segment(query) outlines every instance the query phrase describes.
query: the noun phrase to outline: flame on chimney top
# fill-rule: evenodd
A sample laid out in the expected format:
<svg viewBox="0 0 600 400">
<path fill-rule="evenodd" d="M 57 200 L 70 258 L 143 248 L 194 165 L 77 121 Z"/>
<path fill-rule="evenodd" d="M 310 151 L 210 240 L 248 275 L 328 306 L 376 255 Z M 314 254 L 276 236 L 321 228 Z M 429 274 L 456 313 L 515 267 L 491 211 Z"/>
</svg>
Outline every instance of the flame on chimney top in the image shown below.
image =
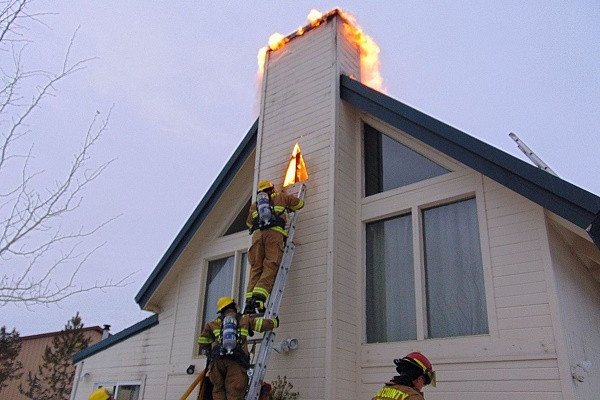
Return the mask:
<svg viewBox="0 0 600 400">
<path fill-rule="evenodd" d="M 261 48 L 258 53 L 258 81 L 260 82 L 263 76 L 268 51 L 276 51 L 284 47 L 289 41 L 326 22 L 334 15 L 339 15 L 343 22 L 343 33 L 348 40 L 359 48 L 360 58 L 361 82 L 370 87 L 381 92 L 386 92 L 380 70 L 380 65 L 379 56 L 380 48 L 370 36 L 366 35 L 358 25 L 354 16 L 347 12 L 337 8 L 323 14 L 313 8 L 307 17 L 309 25 L 299 27 L 295 32 L 287 36 L 277 33 L 272 34 L 268 42 L 268 46 Z"/>
</svg>

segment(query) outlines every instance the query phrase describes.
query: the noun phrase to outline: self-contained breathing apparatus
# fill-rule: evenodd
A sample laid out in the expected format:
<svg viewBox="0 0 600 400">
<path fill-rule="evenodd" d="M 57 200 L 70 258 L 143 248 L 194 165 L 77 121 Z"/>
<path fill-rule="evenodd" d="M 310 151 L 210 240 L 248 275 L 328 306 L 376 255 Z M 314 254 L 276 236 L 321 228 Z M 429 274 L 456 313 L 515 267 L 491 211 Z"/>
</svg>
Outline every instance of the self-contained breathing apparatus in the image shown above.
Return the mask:
<svg viewBox="0 0 600 400">
<path fill-rule="evenodd" d="M 256 201 L 257 207 L 258 218 L 255 220 L 251 229 L 252 232 L 258 229 L 261 230 L 265 230 L 277 226 L 285 229 L 285 220 L 275 213 L 274 208 L 271 203 L 270 197 L 268 193 L 264 191 L 260 191 L 257 195 Z"/>
<path fill-rule="evenodd" d="M 240 365 L 246 369 L 250 367 L 250 360 L 249 355 L 245 353 L 241 346 L 242 342 L 238 329 L 240 314 L 226 316 L 222 319 L 221 330 L 221 334 L 218 340 L 218 344 L 211 350 L 211 359 L 227 358 L 237 361 Z"/>
</svg>

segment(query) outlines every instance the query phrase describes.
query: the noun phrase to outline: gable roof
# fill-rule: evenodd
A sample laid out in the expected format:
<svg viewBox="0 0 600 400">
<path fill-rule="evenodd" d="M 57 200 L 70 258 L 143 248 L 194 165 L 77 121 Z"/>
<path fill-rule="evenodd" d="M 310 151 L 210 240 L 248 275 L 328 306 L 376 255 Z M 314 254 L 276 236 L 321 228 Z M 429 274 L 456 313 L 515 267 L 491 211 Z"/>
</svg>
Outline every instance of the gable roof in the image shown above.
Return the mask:
<svg viewBox="0 0 600 400">
<path fill-rule="evenodd" d="M 374 116 L 505 186 L 580 227 L 587 230 L 594 243 L 600 247 L 600 197 L 595 195 L 568 182 L 427 115 L 386 95 L 374 90 L 342 74 L 340 80 L 340 97 L 355 107 Z M 215 205 L 233 178 L 256 146 L 258 123 L 257 119 L 157 265 L 134 299 L 141 308 L 145 307 L 149 299 L 170 270 L 176 260 Z"/>
<path fill-rule="evenodd" d="M 183 227 L 135 297 L 137 304 L 143 309 L 152 295 L 178 258 L 204 220 L 219 200 L 221 196 L 245 161 L 255 148 L 258 129 L 258 118 L 245 136 L 221 172 L 208 190 L 203 198 Z"/>
<path fill-rule="evenodd" d="M 600 247 L 600 197 L 595 195 L 545 171 L 494 147 L 396 100 L 364 85 L 342 74 L 340 81 L 340 97 L 355 107 L 378 118 L 494 180 L 580 227 L 587 230 L 594 243 Z"/>
</svg>

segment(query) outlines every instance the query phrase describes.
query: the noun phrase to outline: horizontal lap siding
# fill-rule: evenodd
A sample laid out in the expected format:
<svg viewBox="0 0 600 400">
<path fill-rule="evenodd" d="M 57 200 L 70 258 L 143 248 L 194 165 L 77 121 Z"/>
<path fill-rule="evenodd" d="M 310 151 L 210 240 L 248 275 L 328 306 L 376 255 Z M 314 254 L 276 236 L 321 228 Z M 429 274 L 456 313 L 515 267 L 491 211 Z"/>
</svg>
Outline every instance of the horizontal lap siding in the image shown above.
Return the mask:
<svg viewBox="0 0 600 400">
<path fill-rule="evenodd" d="M 259 138 L 259 157 L 257 173 L 259 179 L 271 179 L 278 185 L 282 182 L 294 143 L 299 141 L 309 174 L 304 209 L 300 212 L 295 239 L 296 248 L 294 258 L 280 309 L 281 326 L 277 330 L 277 341 L 287 338 L 297 338 L 299 342 L 298 350 L 285 354 L 272 353 L 268 368 L 266 380 L 271 381 L 278 375 L 286 375 L 303 398 L 325 399 L 326 349 L 327 260 L 330 194 L 328 190 L 331 170 L 330 149 L 333 132 L 333 109 L 335 88 L 334 73 L 334 31 L 331 23 L 327 23 L 290 42 L 282 49 L 270 54 L 267 66 L 263 109 L 261 115 Z"/>
<path fill-rule="evenodd" d="M 525 339 L 538 339 L 554 352 L 554 341 L 549 301 L 547 276 L 544 266 L 542 249 L 546 234 L 542 209 L 530 201 L 485 177 L 484 180 L 484 191 L 488 228 L 494 292 L 498 322 L 498 333 L 501 338 L 517 339 L 521 337 Z"/>
</svg>

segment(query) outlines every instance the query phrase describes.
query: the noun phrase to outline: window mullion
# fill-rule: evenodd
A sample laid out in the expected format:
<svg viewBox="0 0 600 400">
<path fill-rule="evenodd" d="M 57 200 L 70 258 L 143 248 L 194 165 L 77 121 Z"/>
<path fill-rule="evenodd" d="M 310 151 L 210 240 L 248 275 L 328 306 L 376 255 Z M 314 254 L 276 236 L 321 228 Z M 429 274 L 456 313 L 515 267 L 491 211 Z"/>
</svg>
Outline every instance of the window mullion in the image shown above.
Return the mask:
<svg viewBox="0 0 600 400">
<path fill-rule="evenodd" d="M 419 208 L 417 206 L 413 206 L 411 211 L 412 221 L 414 266 L 415 290 L 416 324 L 417 340 L 424 340 L 426 336 L 425 334 L 427 321 L 426 318 L 426 295 L 424 273 L 423 241 L 421 215 Z"/>
</svg>

